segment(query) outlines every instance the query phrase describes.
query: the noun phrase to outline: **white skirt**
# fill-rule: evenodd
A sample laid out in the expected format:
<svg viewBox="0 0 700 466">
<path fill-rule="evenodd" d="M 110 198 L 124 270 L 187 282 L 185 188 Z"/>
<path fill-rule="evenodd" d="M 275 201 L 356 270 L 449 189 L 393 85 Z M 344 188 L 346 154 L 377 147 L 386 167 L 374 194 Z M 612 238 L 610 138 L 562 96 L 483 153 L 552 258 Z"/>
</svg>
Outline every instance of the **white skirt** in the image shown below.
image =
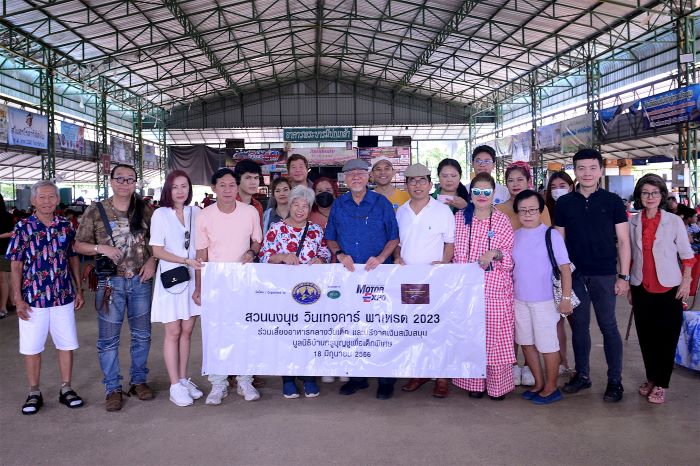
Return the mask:
<svg viewBox="0 0 700 466">
<path fill-rule="evenodd" d="M 154 278 L 155 282 L 151 312 L 151 322 L 160 322 L 164 323 L 173 322 L 179 320 L 187 320 L 194 316 L 201 315 L 201 307 L 195 304 L 192 298 L 195 288 L 195 271 L 190 267 L 190 280 L 187 289 L 178 294 L 181 289 L 178 285 L 167 290 L 163 287 L 160 275 L 162 268 L 158 267 L 157 272 Z"/>
</svg>

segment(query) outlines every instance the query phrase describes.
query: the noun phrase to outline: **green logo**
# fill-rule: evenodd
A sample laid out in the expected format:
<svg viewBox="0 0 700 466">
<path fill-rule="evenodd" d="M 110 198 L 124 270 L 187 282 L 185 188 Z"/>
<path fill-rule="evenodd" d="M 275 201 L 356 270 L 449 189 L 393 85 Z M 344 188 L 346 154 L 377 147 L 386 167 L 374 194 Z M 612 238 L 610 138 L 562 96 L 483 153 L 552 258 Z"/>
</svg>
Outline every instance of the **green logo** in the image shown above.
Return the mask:
<svg viewBox="0 0 700 466">
<path fill-rule="evenodd" d="M 337 299 L 339 298 L 341 294 L 339 291 L 335 290 L 332 290 L 328 292 L 327 295 L 330 299 Z"/>
</svg>

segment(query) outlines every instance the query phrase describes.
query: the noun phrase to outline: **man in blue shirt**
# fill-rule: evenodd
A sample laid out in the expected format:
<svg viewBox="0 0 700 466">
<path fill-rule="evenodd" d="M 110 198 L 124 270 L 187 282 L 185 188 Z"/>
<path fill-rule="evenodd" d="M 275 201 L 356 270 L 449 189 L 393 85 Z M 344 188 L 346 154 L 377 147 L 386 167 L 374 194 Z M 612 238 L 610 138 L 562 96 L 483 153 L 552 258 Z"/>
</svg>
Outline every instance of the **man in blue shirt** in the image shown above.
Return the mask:
<svg viewBox="0 0 700 466">
<path fill-rule="evenodd" d="M 80 309 L 84 303 L 83 293 L 80 284 L 80 267 L 78 258 L 73 249 L 75 230 L 67 219 L 54 215 L 59 201 L 58 189 L 52 181 L 42 180 L 31 187 L 31 201 L 36 210 L 35 214 L 16 224 L 5 258 L 11 261 L 11 280 L 19 321 L 20 353 L 25 356 L 25 365 L 29 386 L 29 395 L 21 411 L 24 415 L 35 415 L 43 405 L 43 398 L 39 386 L 42 353 L 49 332 L 58 351 L 59 369 L 62 384 L 59 394 L 59 402 L 70 408 L 80 408 L 84 402 L 71 388 L 73 352 L 78 346 L 74 311 Z"/>
<path fill-rule="evenodd" d="M 355 269 L 355 264 L 365 264 L 365 270 L 369 271 L 384 263 L 393 264 L 393 252 L 399 242 L 399 230 L 392 205 L 385 197 L 367 189 L 369 178 L 369 165 L 361 159 L 354 159 L 345 163 L 342 170 L 350 191 L 337 199 L 331 209 L 325 234 L 328 246 L 343 266 L 352 273 Z M 379 386 L 377 392 L 377 399 L 388 399 L 392 397 L 396 378 L 379 378 Z M 353 378 L 339 389 L 341 394 L 350 395 L 361 389 L 368 388 L 367 378 Z"/>
</svg>

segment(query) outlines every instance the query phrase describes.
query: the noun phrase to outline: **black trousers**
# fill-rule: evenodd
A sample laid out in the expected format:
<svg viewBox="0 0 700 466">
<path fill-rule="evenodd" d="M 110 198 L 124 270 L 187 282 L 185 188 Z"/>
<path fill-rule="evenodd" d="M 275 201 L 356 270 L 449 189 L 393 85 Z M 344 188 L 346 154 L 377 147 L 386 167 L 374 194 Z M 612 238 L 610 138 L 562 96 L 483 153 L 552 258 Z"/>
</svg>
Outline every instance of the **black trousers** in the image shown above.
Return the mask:
<svg viewBox="0 0 700 466">
<path fill-rule="evenodd" d="M 676 287 L 665 293 L 650 293 L 641 286 L 631 286 L 635 323 L 641 351 L 645 367 L 647 380 L 662 388 L 668 388 L 673 367 L 676 349 L 683 321 L 683 308 L 682 301 L 675 298 L 678 288 Z"/>
</svg>

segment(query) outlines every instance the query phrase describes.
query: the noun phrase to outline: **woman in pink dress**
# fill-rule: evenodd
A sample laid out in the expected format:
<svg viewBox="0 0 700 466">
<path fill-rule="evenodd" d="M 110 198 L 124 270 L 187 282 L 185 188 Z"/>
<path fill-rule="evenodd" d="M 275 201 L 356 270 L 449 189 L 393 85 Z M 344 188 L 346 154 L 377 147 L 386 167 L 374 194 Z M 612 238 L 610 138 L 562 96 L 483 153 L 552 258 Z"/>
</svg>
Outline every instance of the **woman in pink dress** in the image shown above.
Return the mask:
<svg viewBox="0 0 700 466">
<path fill-rule="evenodd" d="M 485 271 L 485 304 L 487 365 L 486 370 L 486 379 L 477 378 L 453 379 L 455 385 L 469 392 L 471 398 L 482 398 L 485 391 L 492 400 L 503 400 L 506 394 L 514 389 L 512 366 L 515 361 L 513 350 L 514 336 L 514 303 L 512 273 L 513 263 L 511 254 L 514 240 L 512 227 L 508 216 L 493 208 L 492 204 L 496 183 L 488 173 L 480 173 L 472 180 L 470 188 L 471 202 L 467 207 L 456 214 L 455 249 L 453 262 L 458 263 L 478 262 Z"/>
</svg>

